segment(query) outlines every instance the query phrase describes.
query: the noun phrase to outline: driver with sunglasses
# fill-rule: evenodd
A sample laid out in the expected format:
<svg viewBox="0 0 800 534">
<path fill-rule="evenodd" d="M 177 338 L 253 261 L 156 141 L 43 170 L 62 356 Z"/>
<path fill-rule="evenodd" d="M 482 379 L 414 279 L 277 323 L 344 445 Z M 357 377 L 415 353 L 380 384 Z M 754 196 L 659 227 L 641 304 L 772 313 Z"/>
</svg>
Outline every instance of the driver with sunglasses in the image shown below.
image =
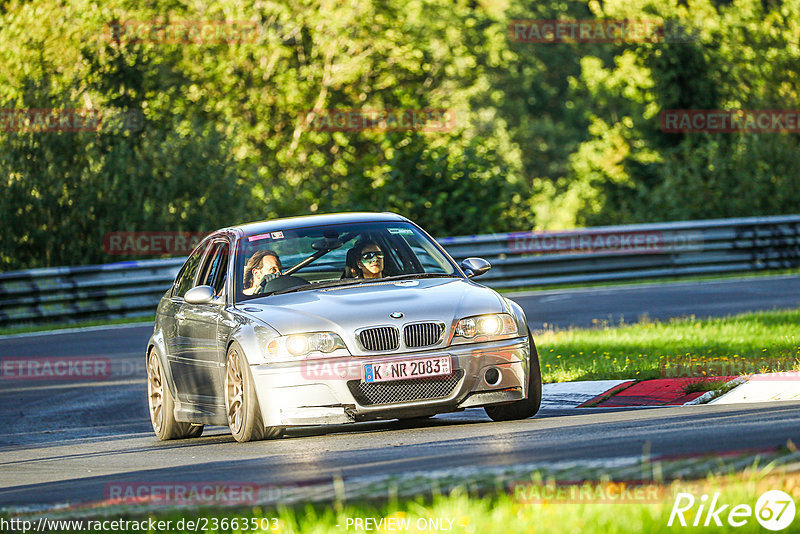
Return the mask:
<svg viewBox="0 0 800 534">
<path fill-rule="evenodd" d="M 358 278 L 379 278 L 383 277 L 384 261 L 384 254 L 379 246 L 373 241 L 358 241 L 347 254 L 347 263 L 352 275 Z"/>
</svg>

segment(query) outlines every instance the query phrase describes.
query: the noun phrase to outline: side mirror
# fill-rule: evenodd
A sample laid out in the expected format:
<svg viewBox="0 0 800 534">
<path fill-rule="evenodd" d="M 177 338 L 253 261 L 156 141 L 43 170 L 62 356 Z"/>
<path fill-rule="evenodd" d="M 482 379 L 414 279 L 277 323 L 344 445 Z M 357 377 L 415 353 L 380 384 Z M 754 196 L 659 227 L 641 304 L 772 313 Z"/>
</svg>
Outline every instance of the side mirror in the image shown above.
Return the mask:
<svg viewBox="0 0 800 534">
<path fill-rule="evenodd" d="M 209 304 L 213 302 L 215 297 L 214 294 L 214 289 L 210 286 L 206 285 L 202 285 L 193 288 L 186 292 L 184 299 L 188 304 Z"/>
<path fill-rule="evenodd" d="M 462 261 L 460 265 L 461 268 L 469 278 L 477 277 L 482 275 L 489 271 L 492 265 L 485 259 L 476 257 L 469 257 Z"/>
</svg>

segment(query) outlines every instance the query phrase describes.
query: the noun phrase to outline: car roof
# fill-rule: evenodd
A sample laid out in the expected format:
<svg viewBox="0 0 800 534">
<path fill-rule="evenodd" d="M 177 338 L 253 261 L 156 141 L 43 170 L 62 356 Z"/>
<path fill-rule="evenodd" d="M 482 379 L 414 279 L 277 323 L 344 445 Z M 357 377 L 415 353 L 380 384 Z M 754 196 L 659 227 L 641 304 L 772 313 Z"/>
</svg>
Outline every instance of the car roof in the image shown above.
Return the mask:
<svg viewBox="0 0 800 534">
<path fill-rule="evenodd" d="M 283 231 L 318 226 L 327 226 L 337 224 L 341 224 L 365 222 L 410 222 L 405 217 L 389 212 L 380 213 L 368 212 L 354 212 L 350 213 L 341 213 L 314 215 L 275 219 L 250 223 L 228 228 L 241 235 L 246 235 L 269 232 Z"/>
</svg>

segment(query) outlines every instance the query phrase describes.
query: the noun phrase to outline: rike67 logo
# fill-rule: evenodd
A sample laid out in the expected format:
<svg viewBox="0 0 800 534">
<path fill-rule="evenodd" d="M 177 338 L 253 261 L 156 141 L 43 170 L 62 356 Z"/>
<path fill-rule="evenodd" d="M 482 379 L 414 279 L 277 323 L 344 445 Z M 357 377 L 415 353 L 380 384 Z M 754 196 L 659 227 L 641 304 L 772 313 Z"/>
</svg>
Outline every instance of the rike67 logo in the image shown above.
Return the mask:
<svg viewBox="0 0 800 534">
<path fill-rule="evenodd" d="M 757 500 L 754 508 L 747 504 L 740 504 L 734 505 L 720 503 L 720 493 L 715 493 L 709 502 L 708 495 L 704 494 L 697 500 L 692 493 L 678 493 L 669 518 L 667 526 L 671 527 L 674 524 L 682 526 L 712 526 L 723 527 L 725 522 L 729 527 L 740 527 L 746 525 L 754 515 L 760 525 L 766 529 L 773 531 L 778 531 L 786 529 L 794 519 L 796 511 L 795 504 L 791 496 L 782 491 L 776 490 L 764 492 Z"/>
</svg>

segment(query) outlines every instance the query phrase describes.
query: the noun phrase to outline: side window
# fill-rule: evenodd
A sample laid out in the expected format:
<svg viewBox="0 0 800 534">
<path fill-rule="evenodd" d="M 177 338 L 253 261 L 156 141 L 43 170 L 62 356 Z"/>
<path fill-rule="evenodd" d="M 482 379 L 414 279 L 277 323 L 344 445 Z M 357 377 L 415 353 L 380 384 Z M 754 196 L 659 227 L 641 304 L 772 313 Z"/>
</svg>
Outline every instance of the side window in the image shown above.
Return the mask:
<svg viewBox="0 0 800 534">
<path fill-rule="evenodd" d="M 175 286 L 174 296 L 182 298 L 188 290 L 192 288 L 195 277 L 202 258 L 206 249 L 208 248 L 208 243 L 199 248 L 188 258 L 181 271 L 176 281 Z"/>
<path fill-rule="evenodd" d="M 217 296 L 221 295 L 223 290 L 227 272 L 229 245 L 224 242 L 218 242 L 213 245 L 214 249 L 209 255 L 208 259 L 205 265 L 198 285 L 208 285 L 213 287 Z"/>
<path fill-rule="evenodd" d="M 229 257 L 229 248 L 228 244 L 224 244 L 220 250 L 218 264 L 217 274 L 212 285 L 215 290 L 215 295 L 219 296 L 223 294 L 227 277 Z"/>
</svg>

